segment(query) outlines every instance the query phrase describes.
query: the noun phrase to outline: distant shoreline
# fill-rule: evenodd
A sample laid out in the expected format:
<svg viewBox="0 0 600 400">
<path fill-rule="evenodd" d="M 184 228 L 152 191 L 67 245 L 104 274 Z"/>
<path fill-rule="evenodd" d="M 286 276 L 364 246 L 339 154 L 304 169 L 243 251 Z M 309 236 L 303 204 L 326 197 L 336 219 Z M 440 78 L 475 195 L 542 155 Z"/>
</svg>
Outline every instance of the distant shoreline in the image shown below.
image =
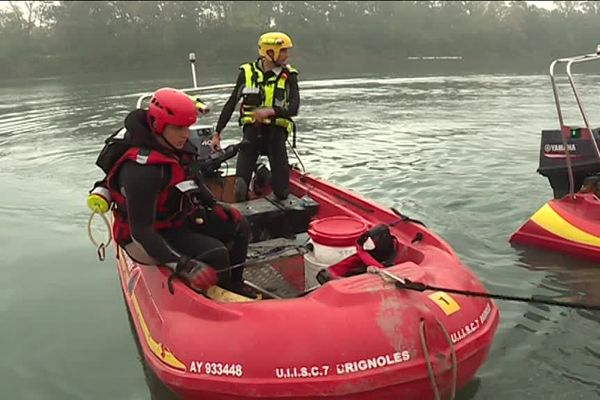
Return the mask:
<svg viewBox="0 0 600 400">
<path fill-rule="evenodd" d="M 410 56 L 406 58 L 410 61 L 417 60 L 463 60 L 463 56 Z"/>
<path fill-rule="evenodd" d="M 300 70 L 301 80 L 309 77 L 335 74 L 346 76 L 351 75 L 388 74 L 411 75 L 450 74 L 450 75 L 479 73 L 485 74 L 520 73 L 545 73 L 552 58 L 534 57 L 511 58 L 501 57 L 490 57 L 486 59 L 471 59 L 461 56 L 414 56 L 404 57 L 396 56 L 385 59 L 364 55 L 355 57 L 347 56 L 323 62 L 298 55 L 290 61 Z M 160 77 L 171 79 L 189 75 L 189 64 L 186 53 L 176 60 L 172 60 L 169 65 L 148 65 L 142 62 L 124 65 L 118 62 L 90 67 L 69 67 L 58 63 L 54 66 L 37 64 L 15 69 L 16 73 L 0 72 L 0 81 L 61 78 L 72 76 L 93 75 L 130 76 L 138 73 L 137 79 Z M 204 75 L 209 77 L 222 76 L 233 82 L 238 71 L 239 65 L 246 60 L 242 57 L 232 62 L 204 62 L 200 59 L 196 63 L 199 79 Z"/>
</svg>

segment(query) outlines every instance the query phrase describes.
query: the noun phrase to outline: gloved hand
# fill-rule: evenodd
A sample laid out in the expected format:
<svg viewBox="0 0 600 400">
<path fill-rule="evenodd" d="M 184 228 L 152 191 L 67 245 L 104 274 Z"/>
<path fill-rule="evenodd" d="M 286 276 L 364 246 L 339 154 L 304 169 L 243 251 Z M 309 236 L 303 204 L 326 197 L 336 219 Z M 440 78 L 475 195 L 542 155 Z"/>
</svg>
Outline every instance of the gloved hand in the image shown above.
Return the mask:
<svg viewBox="0 0 600 400">
<path fill-rule="evenodd" d="M 217 283 L 217 275 L 215 270 L 207 264 L 199 260 L 183 256 L 180 259 L 177 264 L 175 274 L 189 286 L 194 289 L 199 290 L 206 290 Z"/>
<path fill-rule="evenodd" d="M 218 202 L 212 206 L 212 208 L 216 216 L 223 221 L 232 220 L 236 224 L 240 223 L 242 219 L 242 215 L 238 209 L 226 203 Z"/>
</svg>

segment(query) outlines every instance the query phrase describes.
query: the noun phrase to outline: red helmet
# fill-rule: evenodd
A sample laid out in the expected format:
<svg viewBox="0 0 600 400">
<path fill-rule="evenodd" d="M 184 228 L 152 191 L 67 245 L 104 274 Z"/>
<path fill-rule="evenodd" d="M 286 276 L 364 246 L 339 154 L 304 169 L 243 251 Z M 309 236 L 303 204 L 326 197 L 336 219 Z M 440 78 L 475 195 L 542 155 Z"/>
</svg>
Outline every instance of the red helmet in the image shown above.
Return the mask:
<svg viewBox="0 0 600 400">
<path fill-rule="evenodd" d="M 166 125 L 184 126 L 188 127 L 195 123 L 197 118 L 197 111 L 194 102 L 184 93 L 175 89 L 169 88 L 161 88 L 154 93 L 150 100 L 148 112 L 148 121 L 151 128 L 156 134 L 162 135 Z"/>
</svg>

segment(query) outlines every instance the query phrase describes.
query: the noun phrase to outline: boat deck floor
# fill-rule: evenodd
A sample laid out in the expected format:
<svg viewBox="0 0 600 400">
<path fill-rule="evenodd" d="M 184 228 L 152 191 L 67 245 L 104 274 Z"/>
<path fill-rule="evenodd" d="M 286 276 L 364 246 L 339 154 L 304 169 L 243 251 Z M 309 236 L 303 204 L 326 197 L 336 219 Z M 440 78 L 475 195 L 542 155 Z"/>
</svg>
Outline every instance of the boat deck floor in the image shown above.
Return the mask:
<svg viewBox="0 0 600 400">
<path fill-rule="evenodd" d="M 291 298 L 296 297 L 304 291 L 304 268 L 303 249 L 308 237 L 305 233 L 291 238 L 279 238 L 253 243 L 249 245 L 247 261 L 250 265 L 244 269 L 244 279 L 253 285 L 260 287 L 282 298 Z M 265 262 L 259 262 L 262 258 Z"/>
</svg>

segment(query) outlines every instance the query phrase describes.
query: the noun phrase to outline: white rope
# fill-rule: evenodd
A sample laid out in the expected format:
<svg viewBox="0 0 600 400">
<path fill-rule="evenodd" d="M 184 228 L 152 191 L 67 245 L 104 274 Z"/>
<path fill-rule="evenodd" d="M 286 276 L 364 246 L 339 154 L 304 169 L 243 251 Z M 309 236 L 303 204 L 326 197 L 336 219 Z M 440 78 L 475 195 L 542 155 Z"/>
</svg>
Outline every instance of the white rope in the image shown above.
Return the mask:
<svg viewBox="0 0 600 400">
<path fill-rule="evenodd" d="M 89 217 L 87 226 L 88 236 L 93 245 L 97 247 L 97 254 L 100 261 L 105 261 L 105 255 L 106 247 L 109 246 L 112 240 L 111 226 L 110 222 L 104 213 L 99 213 L 95 211 Z M 107 239 L 106 243 L 102 242 L 99 243 L 94 237 L 92 231 L 92 222 L 95 215 L 100 215 L 102 219 L 105 223 L 107 230 Z"/>
<path fill-rule="evenodd" d="M 419 328 L 420 339 L 422 348 L 426 362 L 429 377 L 434 394 L 435 400 L 440 400 L 441 398 L 433 369 L 431 363 L 430 355 L 427 346 L 425 335 L 425 321 L 421 320 Z M 449 400 L 454 400 L 456 394 L 457 372 L 457 363 L 455 347 L 454 346 L 446 328 L 440 321 L 436 319 L 437 324 L 439 325 L 451 349 L 452 369 L 452 383 L 450 396 Z"/>
<path fill-rule="evenodd" d="M 435 400 L 439 400 L 441 399 L 437 383 L 436 384 L 435 375 L 431 363 L 430 357 L 426 342 L 425 333 L 425 320 L 420 320 L 419 330 L 421 345 L 424 355 L 427 367 L 428 374 L 434 394 Z"/>
<path fill-rule="evenodd" d="M 446 328 L 436 317 L 436 321 L 440 327 L 451 349 L 452 367 L 452 383 L 450 400 L 454 400 L 456 394 L 457 376 L 457 364 L 456 349 Z"/>
<path fill-rule="evenodd" d="M 399 282 L 402 284 L 406 284 L 406 281 L 403 279 L 394 275 L 391 273 L 383 269 L 373 266 L 368 266 L 367 268 L 367 272 L 370 273 L 376 274 L 386 282 Z"/>
</svg>

